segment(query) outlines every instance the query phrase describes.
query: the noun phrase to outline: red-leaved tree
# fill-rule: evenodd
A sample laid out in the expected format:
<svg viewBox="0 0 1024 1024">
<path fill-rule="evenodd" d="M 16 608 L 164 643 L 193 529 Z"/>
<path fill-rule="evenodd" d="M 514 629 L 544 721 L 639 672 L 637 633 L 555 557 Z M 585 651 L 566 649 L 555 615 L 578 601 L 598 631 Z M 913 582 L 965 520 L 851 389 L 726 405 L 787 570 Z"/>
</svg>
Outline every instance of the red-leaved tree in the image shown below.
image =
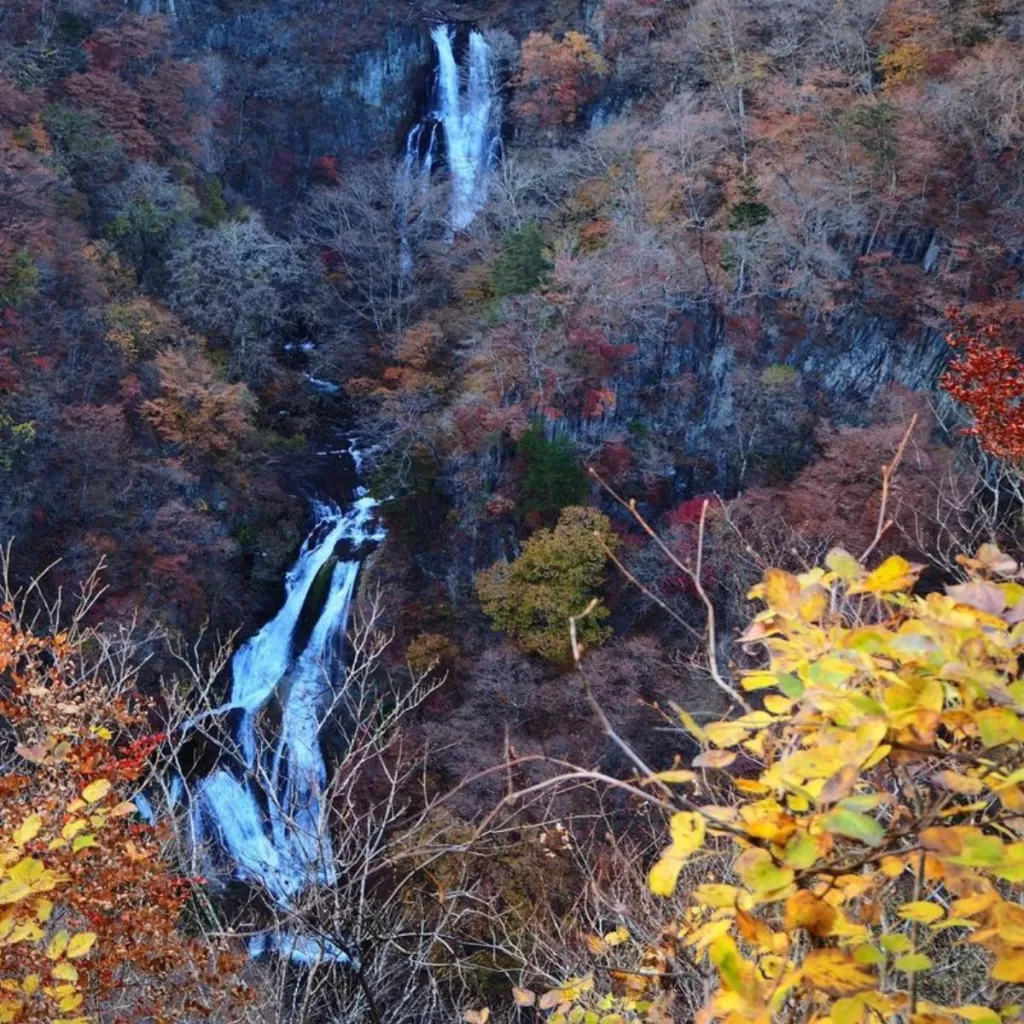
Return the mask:
<svg viewBox="0 0 1024 1024">
<path fill-rule="evenodd" d="M 1004 331 L 992 322 L 973 330 L 960 311 L 954 309 L 947 312 L 953 328 L 946 339 L 957 354 L 941 380 L 942 387 L 970 413 L 973 423 L 964 432 L 976 437 L 982 448 L 998 458 L 1013 462 L 1024 460 L 1024 359 L 1011 347 L 1004 343 Z"/>
</svg>

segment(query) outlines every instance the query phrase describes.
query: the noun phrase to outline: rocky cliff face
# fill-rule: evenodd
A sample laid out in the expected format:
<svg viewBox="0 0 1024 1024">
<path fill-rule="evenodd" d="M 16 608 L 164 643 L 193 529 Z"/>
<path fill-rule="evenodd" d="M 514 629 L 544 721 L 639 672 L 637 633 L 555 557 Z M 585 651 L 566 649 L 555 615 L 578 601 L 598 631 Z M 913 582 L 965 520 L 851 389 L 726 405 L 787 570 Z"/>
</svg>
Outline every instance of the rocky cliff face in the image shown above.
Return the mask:
<svg viewBox="0 0 1024 1024">
<path fill-rule="evenodd" d="M 619 437 L 661 453 L 661 475 L 675 479 L 678 497 L 709 491 L 728 494 L 749 485 L 752 471 L 767 468 L 771 475 L 789 475 L 814 455 L 813 424 L 822 417 L 836 424 L 861 425 L 877 394 L 894 383 L 916 391 L 934 387 L 949 352 L 941 333 L 928 327 L 910 330 L 900 318 L 850 311 L 841 316 L 791 322 L 769 302 L 755 316 L 727 317 L 714 307 L 682 300 L 665 329 L 637 341 L 636 351 L 607 383 L 615 397 L 603 417 L 570 416 L 553 428 L 567 433 L 588 451 Z"/>
<path fill-rule="evenodd" d="M 432 64 L 430 29 L 439 22 L 467 23 L 520 37 L 537 28 L 561 30 L 585 23 L 585 7 L 579 0 L 537 0 L 511 5 L 490 0 L 452 0 L 436 4 L 329 0 L 135 0 L 141 13 L 165 13 L 176 28 L 181 52 L 204 63 L 217 96 L 221 143 L 210 153 L 210 170 L 223 172 L 228 182 L 252 200 L 272 209 L 281 197 L 316 175 L 317 162 L 327 158 L 343 162 L 397 153 L 404 134 L 424 105 Z"/>
</svg>

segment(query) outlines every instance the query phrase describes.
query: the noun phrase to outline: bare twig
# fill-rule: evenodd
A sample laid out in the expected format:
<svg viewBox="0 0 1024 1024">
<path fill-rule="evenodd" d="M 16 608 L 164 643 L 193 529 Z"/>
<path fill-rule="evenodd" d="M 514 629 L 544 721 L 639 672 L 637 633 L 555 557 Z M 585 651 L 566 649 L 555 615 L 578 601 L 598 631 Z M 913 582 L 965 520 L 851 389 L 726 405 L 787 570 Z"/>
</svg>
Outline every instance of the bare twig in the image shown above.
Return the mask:
<svg viewBox="0 0 1024 1024">
<path fill-rule="evenodd" d="M 632 517 L 672 564 L 690 580 L 705 609 L 705 633 L 709 673 L 716 685 L 747 713 L 752 711 L 751 706 L 725 678 L 718 663 L 716 617 L 714 606 L 701 579 L 707 510 L 709 502 L 705 500 L 702 506 L 699 528 L 697 553 L 694 568 L 679 559 L 637 509 L 635 499 L 625 500 L 591 467 L 589 473 L 615 501 L 629 512 Z"/>
<path fill-rule="evenodd" d="M 859 558 L 862 563 L 868 558 L 893 524 L 893 519 L 886 519 L 891 483 L 904 457 L 907 445 L 918 421 L 918 414 L 914 413 L 891 461 L 882 467 L 882 490 L 875 534 L 868 546 Z"/>
</svg>

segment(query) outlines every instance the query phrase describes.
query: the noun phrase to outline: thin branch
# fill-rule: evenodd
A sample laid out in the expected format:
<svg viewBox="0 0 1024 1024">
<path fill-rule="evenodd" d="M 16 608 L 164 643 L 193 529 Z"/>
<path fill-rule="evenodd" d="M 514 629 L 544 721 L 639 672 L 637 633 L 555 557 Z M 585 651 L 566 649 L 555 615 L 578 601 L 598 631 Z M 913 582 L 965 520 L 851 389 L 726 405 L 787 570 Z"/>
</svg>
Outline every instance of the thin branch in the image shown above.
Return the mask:
<svg viewBox="0 0 1024 1024">
<path fill-rule="evenodd" d="M 886 515 L 890 492 L 891 483 L 904 457 L 907 445 L 918 421 L 918 414 L 914 413 L 891 461 L 882 467 L 882 492 L 875 534 L 871 542 L 861 555 L 859 560 L 863 563 L 875 549 L 885 534 L 893 525 L 894 519 L 886 520 Z"/>
<path fill-rule="evenodd" d="M 705 609 L 705 632 L 709 673 L 716 685 L 747 713 L 752 713 L 752 707 L 724 677 L 720 669 L 717 656 L 717 638 L 715 609 L 701 578 L 708 500 L 702 506 L 698 538 L 698 548 L 695 569 L 681 561 L 637 510 L 635 499 L 625 500 L 600 476 L 594 468 L 590 466 L 589 473 L 614 500 L 629 512 L 632 517 L 675 567 L 685 574 L 691 581 Z"/>
</svg>

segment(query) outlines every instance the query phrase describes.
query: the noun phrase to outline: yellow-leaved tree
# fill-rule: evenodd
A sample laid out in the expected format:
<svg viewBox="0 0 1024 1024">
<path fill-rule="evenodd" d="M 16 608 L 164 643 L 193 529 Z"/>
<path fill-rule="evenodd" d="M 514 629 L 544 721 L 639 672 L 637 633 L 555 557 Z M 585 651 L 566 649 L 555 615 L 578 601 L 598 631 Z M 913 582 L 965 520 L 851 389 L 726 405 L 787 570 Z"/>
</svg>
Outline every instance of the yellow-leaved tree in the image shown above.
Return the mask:
<svg viewBox="0 0 1024 1024">
<path fill-rule="evenodd" d="M 111 638 L 82 626 L 88 596 L 65 632 L 39 634 L 23 622 L 20 606 L 0 596 L 0 821 L 0 1023 L 49 1021 L 68 1024 L 105 1020 L 187 1021 L 214 1017 L 225 1022 L 236 1019 L 248 1002 L 236 974 L 242 962 L 222 941 L 179 928 L 187 904 L 198 893 L 197 881 L 180 873 L 168 855 L 169 831 L 139 822 L 131 797 L 147 774 L 150 757 L 163 738 L 150 732 L 134 694 L 135 670 L 131 637 Z M 6 552 L 0 551 L 0 570 L 6 570 Z"/>
<path fill-rule="evenodd" d="M 771 568 L 750 595 L 764 604 L 741 640 L 767 657 L 741 680 L 757 710 L 700 727 L 683 712 L 683 723 L 705 750 L 696 764 L 730 771 L 730 799 L 710 801 L 700 768 L 675 770 L 647 780 L 671 808 L 669 841 L 648 873 L 649 889 L 679 909 L 660 935 L 657 959 L 637 943 L 635 967 L 619 965 L 617 986 L 598 985 L 588 976 L 541 995 L 517 994 L 522 1003 L 550 1009 L 550 1024 L 680 1020 L 672 972 L 692 970 L 704 976 L 705 1003 L 694 1015 L 699 1024 L 788 1021 L 821 1024 L 1004 1022 L 1024 1019 L 1024 672 L 1024 570 L 991 544 L 962 560 L 965 582 L 923 595 L 913 593 L 921 568 L 895 555 L 871 571 L 842 549 L 830 552 L 823 567 L 798 575 Z"/>
</svg>

